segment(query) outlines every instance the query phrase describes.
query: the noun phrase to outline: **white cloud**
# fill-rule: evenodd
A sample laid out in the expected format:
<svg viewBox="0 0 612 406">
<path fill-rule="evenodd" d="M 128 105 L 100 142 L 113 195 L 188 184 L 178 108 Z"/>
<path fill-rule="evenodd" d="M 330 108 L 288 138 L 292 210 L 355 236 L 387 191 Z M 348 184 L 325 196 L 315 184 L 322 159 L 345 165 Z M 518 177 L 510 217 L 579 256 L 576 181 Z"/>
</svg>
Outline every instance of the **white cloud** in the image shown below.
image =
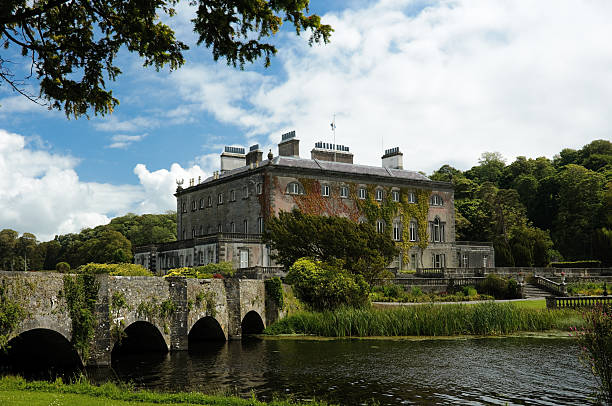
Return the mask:
<svg viewBox="0 0 612 406">
<path fill-rule="evenodd" d="M 191 167 L 186 169 L 181 167 L 178 163 L 173 163 L 169 171 L 164 169 L 153 171 L 149 171 L 144 164 L 139 164 L 134 168 L 134 172 L 138 177 L 141 184 L 144 190 L 145 198 L 138 205 L 136 211 L 140 213 L 160 212 L 167 210 L 176 210 L 176 200 L 174 196 L 177 186 L 177 181 L 183 181 L 183 187 L 189 186 L 191 178 L 196 183 L 200 180 L 204 180 L 207 176 L 205 172 L 197 165 Z"/>
<path fill-rule="evenodd" d="M 112 143 L 107 148 L 112 148 L 125 149 L 132 144 L 136 142 L 140 141 L 145 138 L 148 134 L 147 133 L 139 135 L 133 135 L 117 134 L 111 137 Z"/>
<path fill-rule="evenodd" d="M 265 136 L 274 144 L 285 129 L 295 128 L 302 143 L 302 157 L 317 140 L 332 141 L 329 126 L 333 113 L 337 113 L 337 142 L 351 147 L 357 162 L 379 165 L 383 149 L 400 145 L 407 169 L 432 171 L 447 161 L 463 169 L 476 163 L 478 156 L 485 151 L 499 151 L 511 160 L 517 155 L 550 156 L 565 147 L 578 147 L 597 138 L 609 138 L 612 120 L 608 107 L 612 94 L 612 53 L 608 52 L 612 28 L 606 16 L 612 15 L 612 3 L 600 0 L 585 3 L 577 0 L 522 2 L 478 0 L 437 2 L 413 15 L 404 12 L 414 7 L 414 1 L 382 0 L 364 8 L 323 16 L 335 29 L 330 45 L 310 47 L 305 46 L 306 37 L 289 37 L 273 63 L 280 64 L 287 78 L 282 82 L 266 74 L 233 70 L 222 65 L 195 65 L 181 69 L 172 77 L 183 99 L 214 115 L 217 120 L 238 125 L 246 131 L 246 138 Z"/>
<path fill-rule="evenodd" d="M 147 129 L 156 128 L 160 125 L 159 120 L 153 117 L 148 117 L 138 116 L 131 119 L 122 120 L 113 115 L 94 123 L 94 127 L 100 131 L 115 132 L 138 132 Z"/>
<path fill-rule="evenodd" d="M 42 241 L 52 239 L 54 235 L 72 232 L 78 232 L 83 228 L 108 223 L 110 218 L 130 212 L 143 213 L 157 213 L 175 209 L 176 205 L 173 193 L 176 187 L 175 179 L 185 179 L 185 184 L 189 185 L 189 178 L 205 179 L 206 175 L 197 165 L 184 170 L 179 164 L 173 164 L 170 171 L 164 169 L 151 172 L 143 165 L 136 165 L 134 170 L 140 181 L 140 185 L 115 185 L 81 181 L 75 169 L 80 160 L 70 156 L 55 154 L 48 151 L 34 150 L 24 136 L 0 129 L 0 212 L 0 229 L 9 228 L 22 232 L 32 232 Z"/>
</svg>

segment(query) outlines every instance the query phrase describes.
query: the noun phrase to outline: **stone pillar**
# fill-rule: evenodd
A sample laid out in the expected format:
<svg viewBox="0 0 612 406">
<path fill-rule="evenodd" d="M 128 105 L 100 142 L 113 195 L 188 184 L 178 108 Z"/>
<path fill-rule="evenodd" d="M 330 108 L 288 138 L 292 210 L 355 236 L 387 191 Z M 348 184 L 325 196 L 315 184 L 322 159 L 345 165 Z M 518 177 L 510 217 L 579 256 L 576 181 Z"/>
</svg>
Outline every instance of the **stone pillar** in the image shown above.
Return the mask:
<svg viewBox="0 0 612 406">
<path fill-rule="evenodd" d="M 231 279 L 225 279 L 224 282 L 226 291 L 228 318 L 228 327 L 227 331 L 228 335 L 228 339 L 241 339 L 241 315 L 240 292 L 240 280 L 236 277 Z"/>
<path fill-rule="evenodd" d="M 188 350 L 188 315 L 187 292 L 187 283 L 185 278 L 175 277 L 165 278 L 168 283 L 169 295 L 175 307 L 175 310 L 172 316 L 170 328 L 170 350 Z"/>
</svg>

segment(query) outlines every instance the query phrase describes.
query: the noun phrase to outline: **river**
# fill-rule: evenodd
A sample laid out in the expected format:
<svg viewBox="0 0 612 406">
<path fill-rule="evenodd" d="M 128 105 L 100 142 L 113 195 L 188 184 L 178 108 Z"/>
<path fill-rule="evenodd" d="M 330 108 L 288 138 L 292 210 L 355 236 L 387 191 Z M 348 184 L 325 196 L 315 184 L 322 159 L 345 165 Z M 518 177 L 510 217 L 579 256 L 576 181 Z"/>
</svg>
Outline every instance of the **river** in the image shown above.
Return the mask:
<svg viewBox="0 0 612 406">
<path fill-rule="evenodd" d="M 253 392 L 259 399 L 270 400 L 276 394 L 287 395 L 299 400 L 317 399 L 347 405 L 371 404 L 390 405 L 420 404 L 519 405 L 589 405 L 595 382 L 587 369 L 578 360 L 578 348 L 573 340 L 560 338 L 483 338 L 420 340 L 396 339 L 344 339 L 322 340 L 292 338 L 252 339 L 222 343 L 205 343 L 192 351 L 153 356 L 124 356 L 113 361 L 113 371 L 120 380 L 132 382 L 138 387 L 168 391 L 189 390 L 246 396 Z"/>
</svg>

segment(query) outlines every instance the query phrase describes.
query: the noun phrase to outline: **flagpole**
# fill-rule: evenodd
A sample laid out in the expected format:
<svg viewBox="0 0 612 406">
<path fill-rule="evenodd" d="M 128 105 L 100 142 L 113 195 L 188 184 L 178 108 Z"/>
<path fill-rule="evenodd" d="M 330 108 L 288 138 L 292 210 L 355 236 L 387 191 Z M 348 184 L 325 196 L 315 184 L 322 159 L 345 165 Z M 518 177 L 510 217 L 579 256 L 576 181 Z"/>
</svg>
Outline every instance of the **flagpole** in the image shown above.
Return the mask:
<svg viewBox="0 0 612 406">
<path fill-rule="evenodd" d="M 337 150 L 336 146 L 335 137 L 336 133 L 335 128 L 336 130 L 335 120 L 335 116 L 336 114 L 334 112 L 332 124 L 333 138 L 334 157 L 334 161 L 335 163 L 337 159 L 336 156 L 336 150 Z"/>
</svg>

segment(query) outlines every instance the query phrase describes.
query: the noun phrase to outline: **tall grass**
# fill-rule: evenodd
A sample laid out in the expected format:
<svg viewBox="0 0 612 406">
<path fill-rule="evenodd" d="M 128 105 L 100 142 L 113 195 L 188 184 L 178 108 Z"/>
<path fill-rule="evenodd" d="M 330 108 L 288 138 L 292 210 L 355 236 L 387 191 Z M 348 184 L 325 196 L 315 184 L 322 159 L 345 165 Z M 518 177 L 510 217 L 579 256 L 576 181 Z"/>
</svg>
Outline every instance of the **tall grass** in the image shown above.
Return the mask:
<svg viewBox="0 0 612 406">
<path fill-rule="evenodd" d="M 266 334 L 309 334 L 332 337 L 365 336 L 442 336 L 465 335 L 499 335 L 517 332 L 535 332 L 555 329 L 568 330 L 570 326 L 581 325 L 582 321 L 579 312 L 568 310 L 549 310 L 518 307 L 510 303 L 490 303 L 459 305 L 428 305 L 402 306 L 392 309 L 356 308 L 342 308 L 336 311 L 314 312 L 300 312 L 283 319 L 266 329 Z"/>
</svg>

